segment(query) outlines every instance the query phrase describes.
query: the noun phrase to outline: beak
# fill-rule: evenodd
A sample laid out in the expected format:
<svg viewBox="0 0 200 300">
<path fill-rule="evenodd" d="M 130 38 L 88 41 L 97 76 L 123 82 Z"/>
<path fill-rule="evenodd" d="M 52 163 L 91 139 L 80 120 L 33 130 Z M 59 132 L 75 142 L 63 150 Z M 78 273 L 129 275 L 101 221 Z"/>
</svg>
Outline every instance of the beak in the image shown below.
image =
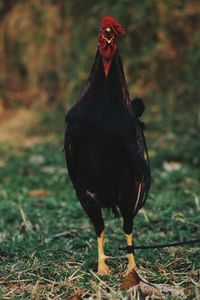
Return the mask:
<svg viewBox="0 0 200 300">
<path fill-rule="evenodd" d="M 111 28 L 109 27 L 105 28 L 107 29 L 102 30 L 102 37 L 108 44 L 112 44 L 111 43 L 113 40 L 115 36 Z"/>
</svg>

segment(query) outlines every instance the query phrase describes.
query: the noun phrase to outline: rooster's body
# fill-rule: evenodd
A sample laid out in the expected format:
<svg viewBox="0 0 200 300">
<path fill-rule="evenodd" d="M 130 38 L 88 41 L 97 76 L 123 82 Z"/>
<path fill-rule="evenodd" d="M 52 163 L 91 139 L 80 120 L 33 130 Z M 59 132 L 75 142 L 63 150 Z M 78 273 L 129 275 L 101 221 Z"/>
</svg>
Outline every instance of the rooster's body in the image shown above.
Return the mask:
<svg viewBox="0 0 200 300">
<path fill-rule="evenodd" d="M 150 185 L 150 171 L 148 162 L 145 156 L 145 144 L 142 125 L 134 112 L 134 104 L 130 101 L 121 61 L 117 48 L 112 52 L 115 45 L 109 45 L 110 40 L 103 35 L 108 43 L 108 47 L 112 47 L 110 52 L 99 46 L 93 67 L 86 86 L 76 104 L 67 114 L 66 119 L 68 125 L 65 136 L 65 149 L 68 171 L 78 197 L 84 209 L 93 223 L 98 239 L 99 261 L 98 269 L 100 274 L 106 274 L 108 271 L 103 250 L 104 228 L 104 223 L 101 212 L 103 208 L 111 208 L 116 215 L 120 211 L 124 221 L 123 229 L 126 235 L 128 245 L 132 246 L 131 234 L 132 232 L 133 220 L 138 211 L 144 204 Z M 135 268 L 135 261 L 132 253 L 128 254 L 130 268 Z M 106 24 L 107 28 L 115 28 Z M 110 53 L 111 59 L 107 60 Z"/>
</svg>

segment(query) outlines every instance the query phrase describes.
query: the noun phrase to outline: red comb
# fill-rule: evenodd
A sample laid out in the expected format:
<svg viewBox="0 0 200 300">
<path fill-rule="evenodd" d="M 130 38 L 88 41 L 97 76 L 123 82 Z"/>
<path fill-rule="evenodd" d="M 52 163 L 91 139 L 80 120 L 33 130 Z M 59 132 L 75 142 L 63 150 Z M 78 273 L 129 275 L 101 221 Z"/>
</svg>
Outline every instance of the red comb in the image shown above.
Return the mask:
<svg viewBox="0 0 200 300">
<path fill-rule="evenodd" d="M 101 29 L 105 30 L 108 26 L 109 27 L 112 29 L 116 36 L 121 36 L 125 35 L 126 31 L 125 30 L 113 17 L 109 16 L 104 16 L 106 17 L 103 17 L 100 23 L 101 25 Z"/>
</svg>

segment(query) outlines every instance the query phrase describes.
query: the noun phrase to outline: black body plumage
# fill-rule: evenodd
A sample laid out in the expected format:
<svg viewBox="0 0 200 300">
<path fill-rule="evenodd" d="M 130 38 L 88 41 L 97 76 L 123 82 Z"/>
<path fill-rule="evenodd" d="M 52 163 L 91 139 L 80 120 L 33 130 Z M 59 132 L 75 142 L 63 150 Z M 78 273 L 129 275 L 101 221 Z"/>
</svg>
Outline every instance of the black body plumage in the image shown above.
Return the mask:
<svg viewBox="0 0 200 300">
<path fill-rule="evenodd" d="M 97 235 L 99 235 L 103 229 L 104 225 L 101 213 L 102 208 L 111 208 L 115 214 L 119 209 L 124 220 L 124 229 L 126 233 L 132 232 L 133 218 L 145 202 L 150 186 L 150 168 L 148 160 L 146 156 L 146 149 L 142 124 L 138 118 L 144 109 L 140 101 L 132 102 L 130 100 L 120 57 L 117 51 L 114 56 L 108 77 L 106 78 L 103 67 L 102 59 L 98 49 L 95 59 L 87 84 L 80 96 L 77 102 L 66 115 L 67 128 L 66 129 L 64 146 L 66 157 L 68 172 L 81 204 L 90 218 L 94 225 Z"/>
</svg>

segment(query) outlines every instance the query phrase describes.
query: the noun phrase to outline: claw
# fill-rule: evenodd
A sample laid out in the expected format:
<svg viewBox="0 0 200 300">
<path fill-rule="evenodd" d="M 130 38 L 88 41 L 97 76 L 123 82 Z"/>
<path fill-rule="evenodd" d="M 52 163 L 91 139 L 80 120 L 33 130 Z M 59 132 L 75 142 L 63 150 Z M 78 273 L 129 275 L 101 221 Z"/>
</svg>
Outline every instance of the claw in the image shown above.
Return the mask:
<svg viewBox="0 0 200 300">
<path fill-rule="evenodd" d="M 104 262 L 100 262 L 98 266 L 98 274 L 102 276 L 105 275 L 107 275 L 110 271 L 110 270 L 106 263 Z"/>
</svg>

